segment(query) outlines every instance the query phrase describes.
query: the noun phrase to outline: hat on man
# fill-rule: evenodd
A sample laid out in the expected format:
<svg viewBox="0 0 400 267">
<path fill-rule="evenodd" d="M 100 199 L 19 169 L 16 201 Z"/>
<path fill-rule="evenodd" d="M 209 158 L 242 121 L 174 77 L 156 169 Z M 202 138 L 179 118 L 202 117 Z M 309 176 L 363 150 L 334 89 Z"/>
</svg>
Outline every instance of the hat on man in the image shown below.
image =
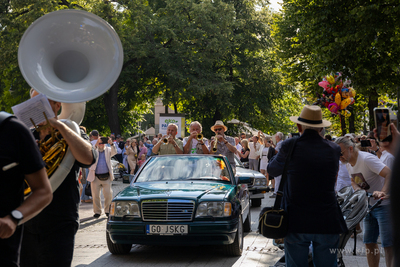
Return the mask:
<svg viewBox="0 0 400 267">
<path fill-rule="evenodd" d="M 315 105 L 310 106 L 306 105 L 303 109 L 300 115 L 301 116 L 292 116 L 291 115 L 290 120 L 295 123 L 312 127 L 327 127 L 331 125 L 332 124 L 328 121 L 322 119 L 322 111 L 320 107 Z"/>
<path fill-rule="evenodd" d="M 226 132 L 228 128 L 226 127 L 222 121 L 218 120 L 217 120 L 213 126 L 211 128 L 212 131 L 215 132 L 214 129 L 216 126 L 220 126 L 224 128 Z"/>
<path fill-rule="evenodd" d="M 91 136 L 99 136 L 99 132 L 96 130 L 92 130 L 91 134 L 93 135 Z"/>
</svg>

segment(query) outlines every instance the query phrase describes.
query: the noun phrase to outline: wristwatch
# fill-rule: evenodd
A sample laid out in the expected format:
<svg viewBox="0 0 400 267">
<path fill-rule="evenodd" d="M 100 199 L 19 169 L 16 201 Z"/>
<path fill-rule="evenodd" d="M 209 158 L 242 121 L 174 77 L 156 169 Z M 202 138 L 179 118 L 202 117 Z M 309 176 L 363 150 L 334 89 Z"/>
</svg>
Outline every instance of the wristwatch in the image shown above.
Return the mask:
<svg viewBox="0 0 400 267">
<path fill-rule="evenodd" d="M 174 145 L 173 146 L 173 147 L 177 147 L 177 144 L 176 144 Z"/>
<path fill-rule="evenodd" d="M 380 147 L 379 146 L 375 152 L 376 153 L 379 151 Z"/>
<path fill-rule="evenodd" d="M 17 225 L 23 218 L 23 214 L 20 211 L 16 210 L 12 210 L 14 211 L 11 211 L 10 215 L 13 219 L 17 221 Z"/>
</svg>

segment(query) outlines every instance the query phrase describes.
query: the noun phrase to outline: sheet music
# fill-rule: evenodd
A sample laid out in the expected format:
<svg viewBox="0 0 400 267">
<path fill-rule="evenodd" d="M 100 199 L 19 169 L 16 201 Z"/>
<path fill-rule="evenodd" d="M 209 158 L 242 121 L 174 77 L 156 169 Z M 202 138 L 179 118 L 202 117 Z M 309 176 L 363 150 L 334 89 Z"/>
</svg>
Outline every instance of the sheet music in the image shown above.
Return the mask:
<svg viewBox="0 0 400 267">
<path fill-rule="evenodd" d="M 12 107 L 15 116 L 25 124 L 29 128 L 33 127 L 32 123 L 30 119 L 32 119 L 36 125 L 46 121 L 45 116 L 44 118 L 43 112 L 45 112 L 47 118 L 51 118 L 55 117 L 55 115 L 46 96 L 44 94 L 40 94 L 22 103 Z"/>
</svg>

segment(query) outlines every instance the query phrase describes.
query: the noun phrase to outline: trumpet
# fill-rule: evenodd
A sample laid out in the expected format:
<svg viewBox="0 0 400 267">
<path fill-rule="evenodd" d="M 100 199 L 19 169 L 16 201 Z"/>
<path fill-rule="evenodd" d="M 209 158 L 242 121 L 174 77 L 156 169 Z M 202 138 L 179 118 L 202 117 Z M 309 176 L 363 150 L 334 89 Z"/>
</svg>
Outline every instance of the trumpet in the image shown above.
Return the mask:
<svg viewBox="0 0 400 267">
<path fill-rule="evenodd" d="M 199 133 L 200 134 L 197 134 L 196 138 L 199 142 L 200 141 L 203 139 L 203 134 Z"/>
<path fill-rule="evenodd" d="M 169 136 L 162 139 L 162 140 L 165 145 L 166 145 L 170 142 L 168 140 Z"/>
<path fill-rule="evenodd" d="M 217 152 L 217 145 L 218 139 L 217 141 L 217 136 L 215 136 L 214 141 L 214 145 L 212 149 L 213 154 L 214 153 Z"/>
</svg>

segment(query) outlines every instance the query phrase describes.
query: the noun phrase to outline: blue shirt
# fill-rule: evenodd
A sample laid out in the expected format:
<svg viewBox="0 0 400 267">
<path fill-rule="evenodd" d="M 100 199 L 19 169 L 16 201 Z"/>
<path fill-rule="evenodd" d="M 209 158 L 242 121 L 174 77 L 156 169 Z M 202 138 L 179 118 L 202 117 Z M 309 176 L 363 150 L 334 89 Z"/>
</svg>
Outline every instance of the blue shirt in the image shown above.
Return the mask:
<svg viewBox="0 0 400 267">
<path fill-rule="evenodd" d="M 151 156 L 152 150 L 154 145 L 152 144 L 145 143 L 143 144 L 147 147 L 148 151 L 147 149 L 147 155 L 148 157 Z"/>
<path fill-rule="evenodd" d="M 99 151 L 99 157 L 95 172 L 95 174 L 101 174 L 108 173 L 109 171 L 106 161 L 105 157 L 105 153 L 104 151 L 102 152 Z"/>
</svg>

